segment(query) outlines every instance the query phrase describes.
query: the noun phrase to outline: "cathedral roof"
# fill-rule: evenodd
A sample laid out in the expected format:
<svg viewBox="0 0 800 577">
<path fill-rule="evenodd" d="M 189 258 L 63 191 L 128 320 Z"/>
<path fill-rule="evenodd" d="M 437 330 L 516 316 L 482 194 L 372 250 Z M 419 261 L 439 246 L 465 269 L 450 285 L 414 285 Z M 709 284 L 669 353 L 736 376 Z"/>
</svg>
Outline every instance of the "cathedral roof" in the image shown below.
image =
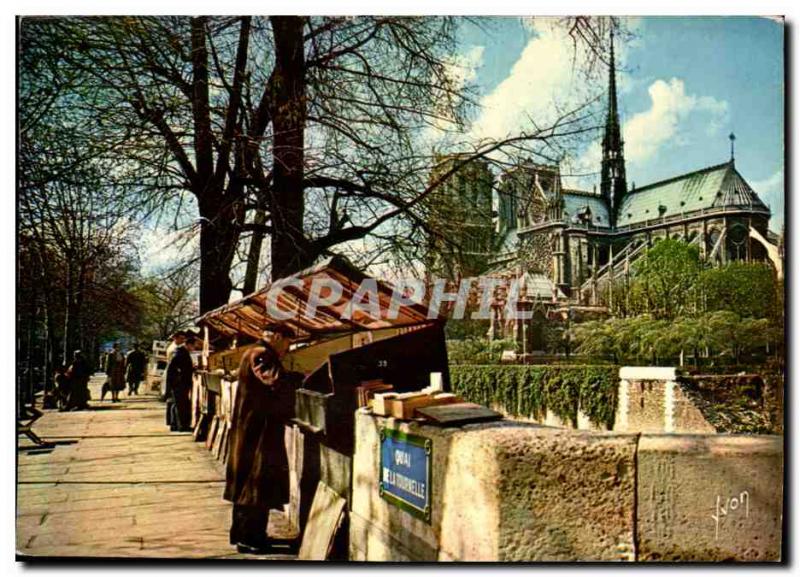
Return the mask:
<svg viewBox="0 0 800 577">
<path fill-rule="evenodd" d="M 631 191 L 625 195 L 617 217 L 617 226 L 635 225 L 650 220 L 671 217 L 703 210 L 714 210 L 726 207 L 748 208 L 769 213 L 768 209 L 738 172 L 732 161 L 654 183 Z"/>
<path fill-rule="evenodd" d="M 579 191 L 563 190 L 562 195 L 564 202 L 564 214 L 570 224 L 578 224 L 582 221 L 579 220 L 580 215 L 587 214 L 586 209 L 591 212 L 591 224 L 596 227 L 610 227 L 608 208 L 604 199 L 598 195 Z"/>
</svg>

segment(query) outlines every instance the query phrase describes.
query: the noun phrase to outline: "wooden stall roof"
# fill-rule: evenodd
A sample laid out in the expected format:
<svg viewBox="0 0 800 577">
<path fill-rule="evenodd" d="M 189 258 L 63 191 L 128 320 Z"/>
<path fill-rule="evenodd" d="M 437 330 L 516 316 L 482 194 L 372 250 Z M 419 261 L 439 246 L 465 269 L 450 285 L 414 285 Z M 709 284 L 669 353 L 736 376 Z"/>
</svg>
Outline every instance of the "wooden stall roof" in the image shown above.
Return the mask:
<svg viewBox="0 0 800 577">
<path fill-rule="evenodd" d="M 342 318 L 345 308 L 364 279 L 370 278 L 342 257 L 334 256 L 295 274 L 270 284 L 241 299 L 208 312 L 197 320 L 197 324 L 228 337 L 244 334 L 259 339 L 263 328 L 266 324 L 278 322 L 293 328 L 301 340 L 311 340 L 336 334 L 342 334 L 396 327 L 421 325 L 434 322 L 427 318 L 427 307 L 423 304 L 399 304 L 397 318 L 392 319 L 386 318 L 394 288 L 389 284 L 376 280 L 381 312 L 380 318 L 371 317 L 362 307 L 355 310 L 349 319 Z M 335 304 L 318 307 L 314 319 L 306 315 L 306 306 L 314 279 L 325 277 L 336 280 L 342 287 L 342 295 Z M 266 301 L 270 289 L 278 283 L 284 285 L 277 300 L 278 307 L 284 311 L 298 311 L 293 318 L 286 320 L 276 318 L 267 312 Z M 286 284 L 290 280 L 297 279 L 302 283 L 302 288 L 297 284 Z"/>
</svg>

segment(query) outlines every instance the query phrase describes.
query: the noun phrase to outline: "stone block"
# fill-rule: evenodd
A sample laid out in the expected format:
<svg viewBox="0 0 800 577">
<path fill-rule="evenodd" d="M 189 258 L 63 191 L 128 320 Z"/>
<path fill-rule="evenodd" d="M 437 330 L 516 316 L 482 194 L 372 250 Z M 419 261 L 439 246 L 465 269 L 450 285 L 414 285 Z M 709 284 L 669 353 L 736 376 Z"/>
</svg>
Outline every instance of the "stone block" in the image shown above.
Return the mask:
<svg viewBox="0 0 800 577">
<path fill-rule="evenodd" d="M 485 433 L 487 445 L 494 447 L 494 466 L 489 470 L 495 472 L 499 513 L 498 551 L 495 559 L 501 561 L 595 561 L 632 560 L 634 551 L 635 461 L 636 437 L 604 433 L 583 433 L 528 427 L 496 429 Z"/>
<path fill-rule="evenodd" d="M 650 380 L 673 381 L 677 379 L 680 375 L 680 371 L 675 367 L 640 366 L 638 367 L 621 367 L 619 373 L 619 378 L 625 380 Z"/>
<path fill-rule="evenodd" d="M 667 382 L 658 380 L 632 380 L 622 379 L 620 385 L 614 430 L 621 432 L 648 432 L 653 433 L 664 432 L 666 427 L 666 394 Z"/>
<path fill-rule="evenodd" d="M 447 470 L 450 440 L 458 429 L 446 429 L 420 425 L 388 418 L 375 417 L 361 410 L 356 413 L 355 435 L 357 446 L 353 460 L 350 544 L 351 555 L 369 560 L 395 560 L 436 561 L 439 547 L 438 535 L 441 531 L 442 508 L 437 496 L 443 495 L 444 476 L 440 473 Z M 434 498 L 430 522 L 413 516 L 381 498 L 379 493 L 380 471 L 380 432 L 383 426 L 429 438 L 433 441 L 431 469 L 433 473 L 430 491 Z"/>
<path fill-rule="evenodd" d="M 643 435 L 639 443 L 637 497 L 638 559 L 652 561 L 778 561 L 781 555 L 782 498 L 783 470 L 782 438 L 770 436 L 694 435 Z"/>
<path fill-rule="evenodd" d="M 350 532 L 351 559 L 396 561 L 407 560 L 509 561 L 628 560 L 633 559 L 636 437 L 604 433 L 580 433 L 509 421 L 453 428 L 440 428 L 381 418 L 360 411 L 356 419 L 357 448 L 353 468 L 353 493 Z M 432 439 L 432 511 L 430 523 L 413 516 L 379 497 L 379 430 L 385 426 Z"/>
</svg>

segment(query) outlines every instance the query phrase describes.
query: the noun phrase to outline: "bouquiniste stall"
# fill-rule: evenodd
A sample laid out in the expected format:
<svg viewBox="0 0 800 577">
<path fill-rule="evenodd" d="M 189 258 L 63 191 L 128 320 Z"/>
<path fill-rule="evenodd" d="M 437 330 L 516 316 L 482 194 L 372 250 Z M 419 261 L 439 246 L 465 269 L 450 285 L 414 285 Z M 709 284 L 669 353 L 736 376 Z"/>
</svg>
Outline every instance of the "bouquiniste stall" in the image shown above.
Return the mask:
<svg viewBox="0 0 800 577">
<path fill-rule="evenodd" d="M 387 390 L 399 395 L 427 387 L 432 373 L 441 375 L 440 390 L 450 391 L 443 318 L 430 318 L 425 303 L 413 300 L 403 290 L 367 276 L 341 257 L 333 257 L 287 278 L 269 284 L 253 294 L 209 312 L 197 320 L 205 335 L 201 370 L 197 372 L 194 394 L 196 440 L 204 440 L 218 458 L 225 459 L 239 361 L 243 353 L 257 342 L 265 325 L 278 322 L 291 327 L 299 337 L 283 362 L 287 369 L 305 374 L 303 385 L 296 393 L 295 417 L 286 432 L 292 483 L 292 499 L 287 512 L 290 521 L 301 532 L 305 526 L 319 483 L 349 503 L 352 489 L 352 460 L 355 443 L 355 411 L 363 404 L 367 389 Z M 347 542 L 334 544 L 333 556 L 346 556 Z M 346 538 L 347 531 L 338 532 Z"/>
</svg>

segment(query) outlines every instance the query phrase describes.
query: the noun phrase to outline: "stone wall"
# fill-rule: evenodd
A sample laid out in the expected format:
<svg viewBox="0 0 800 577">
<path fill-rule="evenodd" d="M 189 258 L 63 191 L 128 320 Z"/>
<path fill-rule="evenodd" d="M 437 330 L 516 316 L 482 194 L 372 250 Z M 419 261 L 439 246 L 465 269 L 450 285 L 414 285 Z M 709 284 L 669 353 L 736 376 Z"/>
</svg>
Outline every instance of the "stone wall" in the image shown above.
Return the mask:
<svg viewBox="0 0 800 577">
<path fill-rule="evenodd" d="M 780 374 L 763 377 L 757 374 L 715 375 L 683 375 L 675 367 L 622 367 L 620 375 L 614 430 L 623 432 L 714 433 L 780 434 L 783 429 L 783 412 L 782 401 L 783 381 Z"/>
<path fill-rule="evenodd" d="M 716 429 L 705 417 L 693 401 L 680 381 L 679 371 L 673 367 L 621 367 L 620 372 L 620 380 L 614 431 L 653 433 L 663 432 L 672 433 L 715 433 Z"/>
<path fill-rule="evenodd" d="M 634 463 L 636 437 L 610 434 L 578 434 L 564 430 L 507 421 L 459 428 L 440 428 L 373 416 L 361 411 L 356 418 L 357 447 L 353 467 L 353 494 L 350 521 L 350 551 L 352 560 L 386 561 L 487 560 L 507 561 L 554 560 L 631 560 L 634 552 L 633 527 L 635 492 Z M 379 497 L 379 465 L 380 431 L 384 426 L 432 439 L 432 507 L 430 524 L 413 516 Z"/>
<path fill-rule="evenodd" d="M 573 431 L 508 421 L 452 428 L 442 428 L 374 416 L 363 410 L 357 414 L 352 501 L 350 516 L 350 559 L 365 561 L 584 561 L 696 559 L 711 560 L 778 560 L 780 556 L 782 505 L 782 438 L 767 436 L 737 437 L 726 435 L 647 435 Z M 380 432 L 383 427 L 426 437 L 432 441 L 431 520 L 426 523 L 380 497 Z"/>
<path fill-rule="evenodd" d="M 781 543 L 783 460 L 782 437 L 770 436 L 698 435 L 686 436 L 659 435 L 642 435 L 638 450 L 637 525 L 639 559 L 650 561 L 686 561 L 731 560 L 765 561 L 781 558 Z"/>
</svg>

